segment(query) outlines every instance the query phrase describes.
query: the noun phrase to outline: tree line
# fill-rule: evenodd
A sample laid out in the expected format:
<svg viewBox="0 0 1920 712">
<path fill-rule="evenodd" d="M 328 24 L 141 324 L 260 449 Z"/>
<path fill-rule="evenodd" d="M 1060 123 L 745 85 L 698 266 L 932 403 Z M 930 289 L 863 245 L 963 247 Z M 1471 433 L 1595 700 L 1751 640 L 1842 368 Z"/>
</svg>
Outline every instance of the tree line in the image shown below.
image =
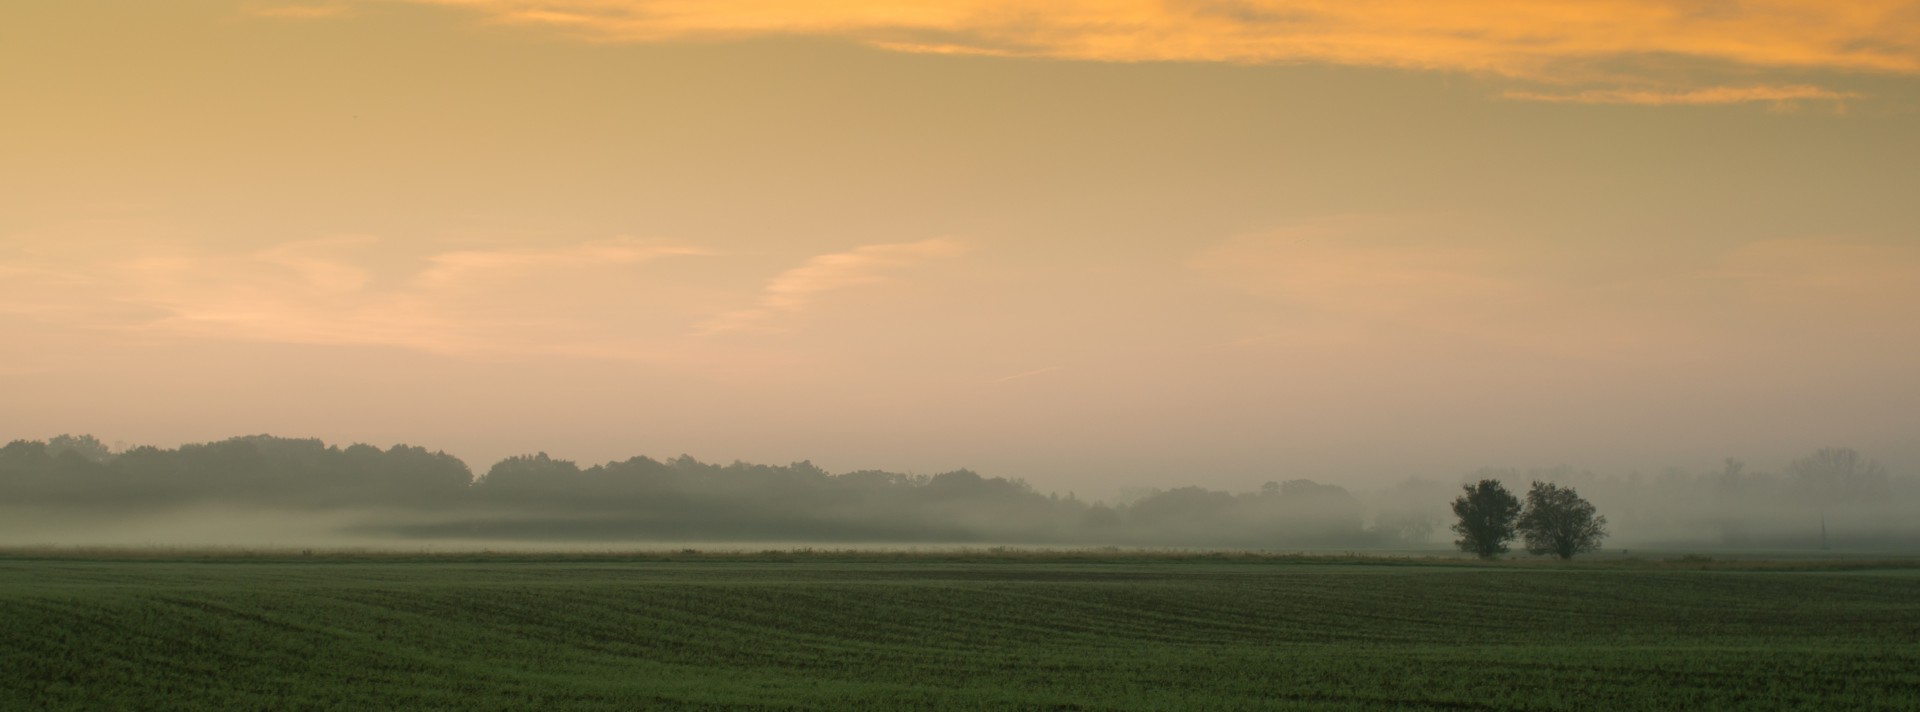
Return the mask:
<svg viewBox="0 0 1920 712">
<path fill-rule="evenodd" d="M 960 470 L 928 475 L 869 470 L 833 474 L 805 460 L 785 466 L 706 463 L 687 456 L 663 460 L 641 457 L 585 467 L 544 453 L 506 458 L 477 477 L 454 456 L 417 447 L 330 446 L 318 440 L 259 435 L 170 449 L 138 447 L 115 453 L 90 436 L 62 436 L 46 441 L 15 441 L 0 449 L 0 504 L 123 514 L 196 506 L 374 512 L 355 533 L 404 537 L 535 541 L 696 540 L 858 542 L 980 542 L 1249 547 L 1358 547 L 1379 544 L 1381 537 L 1365 525 L 1361 504 L 1346 489 L 1302 479 L 1271 483 L 1241 494 L 1188 486 L 1156 492 L 1126 503 L 1089 502 L 1072 494 L 1044 493 L 1025 482 Z"/>
<path fill-rule="evenodd" d="M 706 463 L 686 456 L 661 460 L 645 457 L 585 466 L 541 453 L 505 458 L 477 476 L 456 456 L 412 446 L 329 445 L 318 440 L 257 435 L 173 448 L 110 448 L 91 436 L 62 436 L 43 441 L 19 440 L 0 447 L 0 509 L 71 513 L 76 517 L 133 517 L 196 508 L 355 513 L 354 533 L 371 536 L 434 539 L 550 541 L 722 541 L 1004 543 L 1277 548 L 1426 548 L 1460 513 L 1447 511 L 1462 485 L 1416 478 L 1362 492 L 1303 478 L 1279 479 L 1241 493 L 1191 486 L 1145 492 L 1122 501 L 1093 501 L 1068 493 L 1042 492 L 1024 481 L 959 470 L 929 475 L 868 470 L 833 474 L 806 461 L 783 465 Z M 1605 477 L 1569 468 L 1479 471 L 1466 481 L 1531 479 L 1555 486 L 1539 496 L 1579 491 L 1607 516 L 1594 518 L 1636 542 L 1805 549 L 1824 543 L 1828 528 L 1835 547 L 1907 547 L 1920 542 L 1920 526 L 1911 515 L 1920 504 L 1920 484 L 1848 449 L 1823 449 L 1776 473 L 1755 471 L 1732 459 L 1716 472 Z M 1560 553 L 1528 536 L 1526 513 L 1553 510 L 1528 504 L 1512 515 L 1513 534 L 1533 552 Z"/>
</svg>

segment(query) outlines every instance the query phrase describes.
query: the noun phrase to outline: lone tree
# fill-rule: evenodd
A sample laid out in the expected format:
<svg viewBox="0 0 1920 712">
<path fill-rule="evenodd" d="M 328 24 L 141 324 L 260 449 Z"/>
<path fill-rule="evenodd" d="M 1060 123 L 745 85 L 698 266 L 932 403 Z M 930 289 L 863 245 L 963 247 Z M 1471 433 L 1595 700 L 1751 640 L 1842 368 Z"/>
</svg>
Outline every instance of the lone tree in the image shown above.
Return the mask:
<svg viewBox="0 0 1920 712">
<path fill-rule="evenodd" d="M 1508 551 L 1507 542 L 1515 538 L 1515 522 L 1522 509 L 1520 501 L 1497 480 L 1484 479 L 1474 484 L 1463 485 L 1464 494 L 1453 501 L 1452 508 L 1459 520 L 1451 529 L 1462 537 L 1455 542 L 1461 550 L 1472 553 L 1483 559 L 1491 559 Z"/>
<path fill-rule="evenodd" d="M 1594 505 L 1577 495 L 1576 490 L 1534 480 L 1528 494 L 1525 513 L 1518 519 L 1518 529 L 1523 535 L 1527 550 L 1534 555 L 1553 554 L 1564 560 L 1580 553 L 1595 551 L 1607 534 L 1605 516 L 1597 515 Z"/>
</svg>

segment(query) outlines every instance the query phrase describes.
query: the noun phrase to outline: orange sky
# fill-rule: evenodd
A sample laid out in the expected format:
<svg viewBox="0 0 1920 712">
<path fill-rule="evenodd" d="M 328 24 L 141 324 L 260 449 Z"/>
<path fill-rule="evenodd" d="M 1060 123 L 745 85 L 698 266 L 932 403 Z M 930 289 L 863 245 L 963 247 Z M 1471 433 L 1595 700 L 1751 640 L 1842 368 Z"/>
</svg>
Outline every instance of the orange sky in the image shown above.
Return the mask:
<svg viewBox="0 0 1920 712">
<path fill-rule="evenodd" d="M 1920 391 L 1920 214 L 1920 4 L 1908 2 L 1273 2 L 1220 0 L 1032 3 L 569 0 L 85 1 L 0 7 L 0 334 L 0 429 L 11 439 L 90 431 L 109 441 L 172 444 L 258 432 L 446 448 L 476 465 L 537 448 L 588 462 L 642 454 L 932 472 L 965 466 L 1083 493 L 1193 483 L 1236 489 L 1293 477 L 1359 482 L 1564 463 L 1612 471 L 1708 467 L 1733 454 L 1764 468 L 1821 445 L 1849 445 L 1911 471 Z"/>
</svg>

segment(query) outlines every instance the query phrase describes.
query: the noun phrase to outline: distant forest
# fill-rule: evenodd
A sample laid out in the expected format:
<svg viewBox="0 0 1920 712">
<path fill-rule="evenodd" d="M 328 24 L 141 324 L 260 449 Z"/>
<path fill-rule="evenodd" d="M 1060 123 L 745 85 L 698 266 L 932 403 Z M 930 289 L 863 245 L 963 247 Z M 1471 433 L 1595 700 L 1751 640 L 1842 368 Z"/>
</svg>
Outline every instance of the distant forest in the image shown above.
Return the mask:
<svg viewBox="0 0 1920 712">
<path fill-rule="evenodd" d="M 1231 547 L 1266 549 L 1439 548 L 1450 540 L 1448 504 L 1466 481 L 1495 477 L 1518 487 L 1537 479 L 1575 487 L 1612 521 L 1616 542 L 1724 547 L 1886 549 L 1920 546 L 1920 483 L 1846 449 L 1820 449 L 1777 473 L 1752 471 L 1732 459 L 1718 472 L 1603 477 L 1571 468 L 1466 472 L 1452 482 L 1416 478 L 1361 493 L 1307 479 L 1284 479 L 1239 494 L 1190 486 L 1149 492 L 1126 502 L 1089 501 L 966 470 L 924 475 L 868 470 L 834 474 L 805 461 L 782 466 L 704 463 L 685 456 L 663 461 L 642 457 L 586 467 L 542 453 L 503 459 L 478 478 L 458 457 L 417 447 L 330 446 L 320 441 L 259 435 L 169 449 L 142 446 L 115 452 L 90 435 L 14 441 L 0 449 L 0 513 L 10 508 L 104 518 L 208 510 L 355 513 L 355 534 L 401 539 L 540 542 L 788 542 L 955 543 Z"/>
</svg>

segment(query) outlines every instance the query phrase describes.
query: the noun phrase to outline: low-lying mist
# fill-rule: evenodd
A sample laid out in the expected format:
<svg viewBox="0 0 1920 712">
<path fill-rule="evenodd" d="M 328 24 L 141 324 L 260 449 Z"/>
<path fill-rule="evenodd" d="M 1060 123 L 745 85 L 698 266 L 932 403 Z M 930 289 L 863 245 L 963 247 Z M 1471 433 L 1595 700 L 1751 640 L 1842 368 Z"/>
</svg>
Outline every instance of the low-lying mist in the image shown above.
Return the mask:
<svg viewBox="0 0 1920 712">
<path fill-rule="evenodd" d="M 329 446 L 317 440 L 254 436 L 170 449 L 138 447 L 115 453 L 90 436 L 62 436 L 46 441 L 15 441 L 0 449 L 0 544 L 23 545 L 583 548 L 596 546 L 755 543 L 928 546 L 977 544 L 1294 549 L 1440 550 L 1450 547 L 1451 501 L 1463 482 L 1497 478 L 1518 489 L 1535 479 L 1574 487 L 1610 521 L 1609 549 L 1651 548 L 1892 550 L 1920 547 L 1920 482 L 1846 449 L 1823 449 L 1773 471 L 1755 471 L 1731 459 L 1717 472 L 1610 476 L 1564 467 L 1534 471 L 1487 470 L 1358 490 L 1296 477 L 1238 493 L 1187 486 L 1147 492 L 1124 502 L 1088 501 L 965 470 L 923 476 L 873 470 L 831 474 L 807 462 L 776 466 L 641 457 L 586 467 L 542 454 L 503 459 L 478 478 L 456 457 L 415 447 Z"/>
</svg>

